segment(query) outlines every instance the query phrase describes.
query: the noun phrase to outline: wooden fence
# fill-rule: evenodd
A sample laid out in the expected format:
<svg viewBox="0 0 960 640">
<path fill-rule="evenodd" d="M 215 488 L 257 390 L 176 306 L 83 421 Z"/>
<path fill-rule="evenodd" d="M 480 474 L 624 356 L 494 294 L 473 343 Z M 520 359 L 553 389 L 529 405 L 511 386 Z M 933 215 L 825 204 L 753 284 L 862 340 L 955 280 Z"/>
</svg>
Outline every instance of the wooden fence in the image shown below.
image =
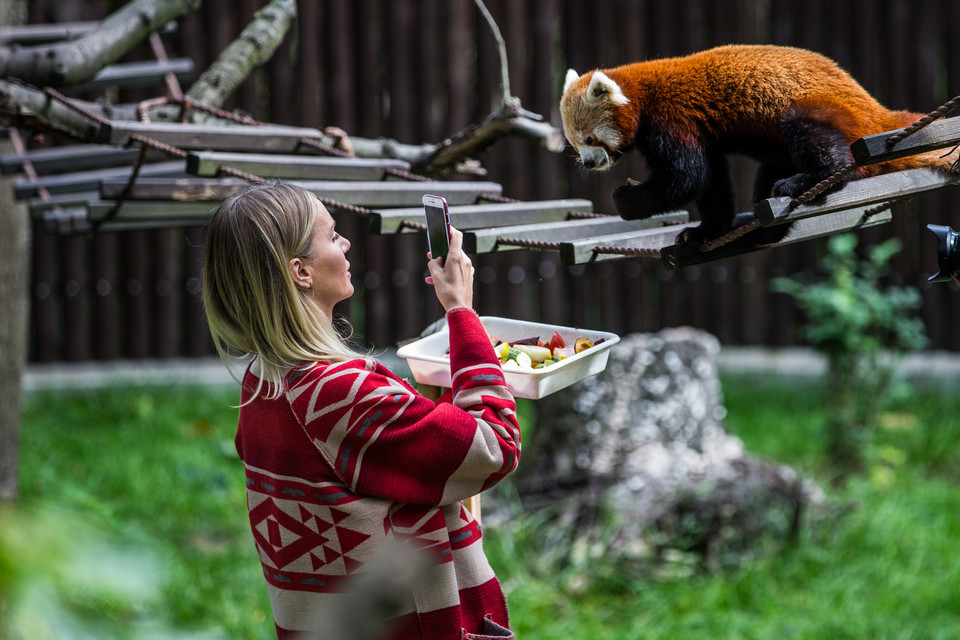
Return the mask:
<svg viewBox="0 0 960 640">
<path fill-rule="evenodd" d="M 773 43 L 811 48 L 835 58 L 887 106 L 928 112 L 960 93 L 960 50 L 953 42 L 960 31 L 960 2 L 946 0 L 486 0 L 508 46 L 511 89 L 527 108 L 559 126 L 558 99 L 567 67 L 582 71 L 647 58 L 684 54 L 724 43 Z M 228 107 L 244 109 L 259 120 L 310 127 L 337 126 L 359 137 L 387 137 L 408 143 L 440 141 L 491 112 L 500 101 L 499 63 L 492 34 L 471 0 L 302 0 L 297 25 L 273 59 L 244 84 Z M 814 241 L 668 272 L 656 260 L 636 258 L 565 268 L 551 252 L 514 251 L 477 257 L 476 305 L 480 312 L 627 333 L 686 324 L 709 330 L 726 345 L 798 345 L 801 317 L 789 297 L 769 292 L 770 278 L 813 270 L 824 241 Z M 198 298 L 202 227 L 62 238 L 46 235 L 39 226 L 33 232 L 31 362 L 190 357 L 212 354 Z M 343 212 L 336 222 L 353 244 L 350 256 L 357 294 L 338 309 L 352 321 L 358 340 L 384 348 L 416 335 L 442 312 L 423 283 L 425 242 L 419 234 L 384 237 L 367 234 L 362 219 Z M 921 287 L 924 319 L 934 348 L 960 351 L 960 294 L 955 284 L 926 285 L 926 277 L 937 270 L 937 245 L 927 223 L 960 226 L 960 190 L 948 189 L 894 207 L 894 223 L 859 232 L 862 246 L 898 236 L 905 248 L 894 258 L 892 283 Z M 517 199 L 589 198 L 600 211 L 613 212 L 609 194 L 627 176 L 642 177 L 645 168 L 637 155 L 607 174 L 587 174 L 577 167 L 573 153 L 551 154 L 524 141 L 512 140 L 498 144 L 481 159 L 490 179 L 504 185 L 504 194 Z M 169 55 L 190 57 L 202 70 L 265 3 L 260 0 L 205 0 L 201 9 L 164 38 Z M 30 23 L 98 19 L 104 3 L 30 3 Z M 735 162 L 740 194 L 750 194 L 752 163 Z M 160 89 L 127 91 L 110 98 L 128 103 L 157 96 Z M 145 46 L 129 59 L 151 57 Z"/>
</svg>

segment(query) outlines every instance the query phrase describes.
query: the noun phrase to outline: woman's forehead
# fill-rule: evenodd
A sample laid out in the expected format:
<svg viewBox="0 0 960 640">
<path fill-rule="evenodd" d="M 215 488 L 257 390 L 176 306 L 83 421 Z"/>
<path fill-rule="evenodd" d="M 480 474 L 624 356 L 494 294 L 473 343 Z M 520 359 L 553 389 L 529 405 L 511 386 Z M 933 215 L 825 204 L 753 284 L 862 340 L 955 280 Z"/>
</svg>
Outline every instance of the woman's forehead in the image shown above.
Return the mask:
<svg viewBox="0 0 960 640">
<path fill-rule="evenodd" d="M 325 207 L 312 193 L 314 203 L 316 219 L 317 223 L 323 226 L 333 226 L 335 222 L 332 216 Z"/>
</svg>

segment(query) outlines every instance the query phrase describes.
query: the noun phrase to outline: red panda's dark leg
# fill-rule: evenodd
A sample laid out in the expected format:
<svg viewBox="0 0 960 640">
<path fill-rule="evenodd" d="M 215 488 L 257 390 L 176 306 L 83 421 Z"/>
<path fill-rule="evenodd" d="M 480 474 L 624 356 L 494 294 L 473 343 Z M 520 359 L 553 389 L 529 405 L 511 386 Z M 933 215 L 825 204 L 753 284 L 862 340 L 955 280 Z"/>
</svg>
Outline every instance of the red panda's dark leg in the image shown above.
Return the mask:
<svg viewBox="0 0 960 640">
<path fill-rule="evenodd" d="M 702 148 L 693 144 L 683 143 L 664 135 L 651 135 L 642 141 L 638 140 L 638 147 L 646 159 L 649 172 L 647 179 L 643 183 L 623 185 L 615 189 L 612 196 L 618 212 L 625 219 L 642 219 L 658 214 L 683 208 L 695 200 L 699 201 L 713 188 L 715 169 Z M 730 180 L 722 155 L 721 185 Z M 733 209 L 731 205 L 729 214 L 732 220 Z M 732 192 L 732 185 L 726 189 Z"/>
<path fill-rule="evenodd" d="M 792 176 L 797 173 L 796 169 L 792 166 L 788 164 L 776 164 L 769 162 L 763 162 L 758 168 L 754 179 L 753 196 L 752 202 L 755 204 L 760 201 L 772 197 L 774 185 L 779 181 L 785 178 Z"/>
<path fill-rule="evenodd" d="M 849 143 L 841 131 L 829 122 L 828 117 L 821 111 L 810 109 L 795 104 L 786 110 L 781 118 L 781 129 L 784 135 L 788 153 L 797 171 L 794 175 L 782 179 L 773 184 L 772 195 L 795 197 L 800 195 L 838 171 L 852 161 L 852 156 Z M 840 182 L 837 186 L 841 186 L 846 182 Z"/>
</svg>

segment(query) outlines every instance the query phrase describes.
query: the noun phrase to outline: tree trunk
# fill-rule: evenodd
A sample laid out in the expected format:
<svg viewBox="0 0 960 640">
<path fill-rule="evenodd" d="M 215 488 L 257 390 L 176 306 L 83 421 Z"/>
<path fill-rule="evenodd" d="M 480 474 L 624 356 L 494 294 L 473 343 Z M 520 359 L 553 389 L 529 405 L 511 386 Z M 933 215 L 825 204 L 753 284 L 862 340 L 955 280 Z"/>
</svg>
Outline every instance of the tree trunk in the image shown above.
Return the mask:
<svg viewBox="0 0 960 640">
<path fill-rule="evenodd" d="M 0 309 L 4 310 L 4 318 L 0 325 L 0 362 L 4 363 L 4 373 L 0 378 L 0 502 L 14 501 L 18 494 L 19 452 L 19 433 L 23 371 L 25 366 L 27 337 L 30 229 L 28 216 L 24 205 L 15 203 L 13 192 L 13 178 L 0 180 Z M 0 3 L 0 25 L 9 25 L 22 23 L 26 8 L 25 1 L 8 0 Z M 10 153 L 12 149 L 8 141 L 0 144 L 0 154 Z"/>
<path fill-rule="evenodd" d="M 822 493 L 789 468 L 753 458 L 746 453 L 740 440 L 726 431 L 715 358 L 720 345 L 711 335 L 690 328 L 675 328 L 652 334 L 632 334 L 613 347 L 605 372 L 537 402 L 537 420 L 531 437 L 524 443 L 525 458 L 515 481 L 525 509 L 556 509 L 556 521 L 542 527 L 552 532 L 566 528 L 574 549 L 590 549 L 613 562 L 628 560 L 659 562 L 667 550 L 686 552 L 709 564 L 734 562 L 759 548 L 762 540 L 772 539 L 784 543 L 795 537 L 805 509 L 822 500 Z"/>
</svg>

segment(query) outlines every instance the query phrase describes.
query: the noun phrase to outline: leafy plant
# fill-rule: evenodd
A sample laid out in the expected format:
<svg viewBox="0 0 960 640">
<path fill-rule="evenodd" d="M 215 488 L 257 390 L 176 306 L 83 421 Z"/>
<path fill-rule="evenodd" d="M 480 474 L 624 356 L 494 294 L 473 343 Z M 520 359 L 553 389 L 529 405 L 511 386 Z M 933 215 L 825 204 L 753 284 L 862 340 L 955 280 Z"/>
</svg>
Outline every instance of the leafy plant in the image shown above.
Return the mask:
<svg viewBox="0 0 960 640">
<path fill-rule="evenodd" d="M 856 254 L 857 238 L 850 233 L 829 238 L 827 252 L 818 265 L 827 278 L 809 283 L 800 277 L 774 279 L 773 290 L 791 295 L 805 314 L 807 322 L 803 328 L 803 337 L 826 358 L 828 366 L 825 396 L 829 418 L 827 428 L 827 453 L 838 472 L 838 479 L 863 468 L 865 446 L 869 442 L 890 389 L 896 362 L 906 351 L 923 348 L 926 343 L 925 327 L 915 313 L 921 304 L 919 292 L 913 287 L 882 286 L 881 281 L 889 274 L 889 261 L 901 249 L 899 240 L 894 238 L 869 248 L 862 259 Z"/>
</svg>

